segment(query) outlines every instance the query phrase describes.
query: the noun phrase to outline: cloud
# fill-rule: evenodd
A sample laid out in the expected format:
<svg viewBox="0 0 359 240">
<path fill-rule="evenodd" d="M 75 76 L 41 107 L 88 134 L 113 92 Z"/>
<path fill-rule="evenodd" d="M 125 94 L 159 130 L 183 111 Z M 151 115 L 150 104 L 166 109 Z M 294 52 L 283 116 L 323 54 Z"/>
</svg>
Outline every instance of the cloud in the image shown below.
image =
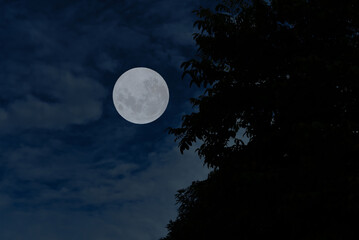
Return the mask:
<svg viewBox="0 0 359 240">
<path fill-rule="evenodd" d="M 3 43 L 0 47 L 2 54 L 7 60 L 0 62 L 0 79 L 7 79 L 1 83 L 0 94 L 4 104 L 0 104 L 0 133 L 8 133 L 31 129 L 61 129 L 74 124 L 84 124 L 98 120 L 101 116 L 104 97 L 110 93 L 115 81 L 128 67 L 141 66 L 149 64 L 153 67 L 162 66 L 164 62 L 178 70 L 179 66 L 185 59 L 180 47 L 192 47 L 190 34 L 192 27 L 189 19 L 185 18 L 192 9 L 192 3 L 174 2 L 170 4 L 166 1 L 143 1 L 134 3 L 127 1 L 123 4 L 119 4 L 93 1 L 90 5 L 84 1 L 76 3 L 52 4 L 47 4 L 33 12 L 32 6 L 25 3 L 8 3 L 2 11 L 7 34 L 1 34 L 0 39 Z M 116 74 L 111 81 L 102 77 L 105 72 Z M 172 14 L 175 6 L 177 14 Z"/>
<path fill-rule="evenodd" d="M 24 79 L 18 79 L 17 81 L 22 82 L 26 85 L 23 96 L 17 98 L 0 109 L 0 131 L 9 131 L 33 128 L 54 129 L 62 129 L 67 126 L 73 124 L 81 124 L 96 120 L 100 118 L 102 113 L 102 100 L 105 95 L 105 90 L 98 82 L 90 78 L 83 76 L 77 76 L 69 70 L 57 68 L 49 65 L 40 64 L 31 67 L 33 74 Z"/>
<path fill-rule="evenodd" d="M 76 239 L 84 237 L 89 240 L 106 239 L 130 239 L 153 240 L 165 235 L 168 221 L 176 216 L 176 212 L 174 195 L 178 189 L 186 187 L 194 180 L 203 179 L 207 176 L 209 170 L 203 166 L 195 153 L 188 151 L 182 156 L 169 136 L 161 145 L 158 150 L 148 153 L 146 157 L 149 165 L 145 167 L 137 163 L 127 162 L 120 159 L 110 158 L 104 158 L 94 162 L 91 158 L 93 153 L 87 153 L 87 161 L 74 162 L 77 157 L 84 158 L 81 152 L 54 154 L 62 145 L 56 141 L 51 142 L 45 147 L 35 147 L 23 146 L 1 156 L 7 159 L 6 165 L 7 171 L 0 183 L 0 189 L 4 197 L 0 205 L 7 206 L 0 224 L 7 227 L 0 231 L 0 239 L 23 239 L 23 236 L 32 236 L 32 239 L 46 239 L 45 235 L 52 239 Z M 13 227 L 19 224 L 23 227 L 20 235 Z M 81 232 L 83 237 L 77 236 Z"/>
<path fill-rule="evenodd" d="M 178 113 L 188 107 L 183 107 L 181 94 L 190 92 L 179 87 L 177 81 L 180 77 L 177 67 L 191 47 L 190 34 L 192 27 L 189 17 L 193 1 L 142 0 L 138 1 L 84 1 L 54 1 L 48 2 L 8 1 L 0 10 L 1 27 L 0 96 L 0 206 L 2 216 L 0 220 L 0 239 L 34 239 L 39 240 L 76 239 L 102 240 L 127 239 L 153 240 L 165 235 L 167 222 L 176 216 L 176 211 L 174 195 L 178 189 L 186 187 L 194 180 L 205 178 L 209 170 L 204 167 L 195 153 L 189 151 L 181 156 L 171 137 L 164 138 L 163 125 L 180 120 Z M 133 126 L 120 119 L 113 106 L 110 95 L 113 85 L 121 73 L 134 66 L 146 66 L 160 71 L 173 88 L 169 108 L 163 117 L 149 126 Z M 169 110 L 176 112 L 169 117 Z"/>
<path fill-rule="evenodd" d="M 115 73 L 120 67 L 120 61 L 116 59 L 111 57 L 110 55 L 103 52 L 104 53 L 100 53 L 98 59 L 97 57 L 96 63 L 100 69 L 106 71 Z"/>
</svg>

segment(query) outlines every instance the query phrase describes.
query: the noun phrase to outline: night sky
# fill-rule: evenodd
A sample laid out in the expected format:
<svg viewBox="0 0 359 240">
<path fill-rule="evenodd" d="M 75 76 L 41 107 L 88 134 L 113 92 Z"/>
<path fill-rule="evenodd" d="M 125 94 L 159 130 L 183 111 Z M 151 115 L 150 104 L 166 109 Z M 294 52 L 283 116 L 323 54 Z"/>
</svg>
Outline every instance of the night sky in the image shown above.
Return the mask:
<svg viewBox="0 0 359 240">
<path fill-rule="evenodd" d="M 153 240 L 165 236 L 167 222 L 176 217 L 175 195 L 176 191 L 189 185 L 192 181 L 206 178 L 208 170 L 192 149 L 181 156 L 173 137 L 167 133 L 166 127 L 180 127 L 182 115 L 193 111 L 188 99 L 201 93 L 200 89 L 188 87 L 188 81 L 182 80 L 180 64 L 194 56 L 196 48 L 192 39 L 194 16 L 191 11 L 202 5 L 209 6 L 209 1 L 180 0 L 68 1 L 10 1 L 0 1 L 0 217 L 0 239 L 55 240 L 59 239 L 118 240 Z M 115 82 L 122 73 L 133 67 L 148 67 L 158 72 L 166 80 L 170 94 L 168 108 L 160 118 L 150 124 L 140 125 L 129 123 L 117 113 L 112 101 L 112 92 Z"/>
</svg>

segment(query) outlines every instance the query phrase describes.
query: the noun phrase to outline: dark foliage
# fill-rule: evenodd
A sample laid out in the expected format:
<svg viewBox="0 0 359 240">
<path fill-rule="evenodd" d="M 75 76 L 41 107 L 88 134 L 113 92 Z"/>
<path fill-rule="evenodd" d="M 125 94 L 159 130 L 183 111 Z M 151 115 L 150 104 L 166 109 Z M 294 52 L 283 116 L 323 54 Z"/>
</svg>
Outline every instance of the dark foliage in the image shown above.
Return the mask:
<svg viewBox="0 0 359 240">
<path fill-rule="evenodd" d="M 179 141 L 181 153 L 198 140 L 203 141 L 197 152 L 207 165 L 216 169 L 205 181 L 193 183 L 190 187 L 178 193 L 179 214 L 177 219 L 168 225 L 169 233 L 165 240 L 194 239 L 259 239 L 272 237 L 283 239 L 354 239 L 359 225 L 355 221 L 359 213 L 359 2 L 351 0 L 341 2 L 328 0 L 274 0 L 269 2 L 261 0 L 233 0 L 221 2 L 214 11 L 204 8 L 195 11 L 199 19 L 195 23 L 199 31 L 194 37 L 198 48 L 198 57 L 182 64 L 184 75 L 190 75 L 191 84 L 206 87 L 205 94 L 190 101 L 199 111 L 183 117 L 182 127 L 169 130 Z M 237 132 L 242 128 L 249 139 L 248 145 L 244 143 Z"/>
</svg>

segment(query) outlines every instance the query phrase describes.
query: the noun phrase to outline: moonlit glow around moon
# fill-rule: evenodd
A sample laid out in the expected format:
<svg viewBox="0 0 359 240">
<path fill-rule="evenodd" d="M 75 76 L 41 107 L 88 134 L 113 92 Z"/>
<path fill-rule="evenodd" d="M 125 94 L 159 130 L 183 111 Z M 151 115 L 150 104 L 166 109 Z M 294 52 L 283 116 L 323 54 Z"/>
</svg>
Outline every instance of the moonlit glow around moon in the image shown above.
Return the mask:
<svg viewBox="0 0 359 240">
<path fill-rule="evenodd" d="M 116 109 L 123 118 L 130 122 L 138 124 L 144 124 L 152 122 L 159 118 L 163 114 L 167 107 L 169 100 L 169 91 L 165 80 L 156 72 L 148 68 L 138 67 L 139 68 L 134 68 L 127 71 L 120 76 L 115 85 L 113 91 L 113 101 Z"/>
</svg>

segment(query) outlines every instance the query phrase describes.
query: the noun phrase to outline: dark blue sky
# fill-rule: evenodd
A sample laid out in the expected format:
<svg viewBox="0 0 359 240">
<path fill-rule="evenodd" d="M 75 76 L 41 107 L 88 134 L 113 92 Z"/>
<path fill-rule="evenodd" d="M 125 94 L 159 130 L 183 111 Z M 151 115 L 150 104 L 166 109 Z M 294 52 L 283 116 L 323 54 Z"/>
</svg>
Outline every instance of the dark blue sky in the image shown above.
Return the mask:
<svg viewBox="0 0 359 240">
<path fill-rule="evenodd" d="M 178 189 L 188 186 L 193 180 L 204 179 L 208 171 L 192 150 L 181 156 L 173 137 L 166 133 L 165 128 L 180 126 L 181 116 L 192 111 L 188 98 L 197 95 L 201 90 L 188 88 L 188 82 L 181 80 L 180 63 L 194 56 L 195 48 L 192 38 L 194 15 L 190 12 L 201 4 L 208 7 L 208 1 L 184 0 L 64 1 L 27 1 L 5 0 L 0 2 L 0 205 L 0 239 L 53 240 L 100 240 L 153 240 L 165 235 L 167 222 L 176 216 L 176 211 L 174 195 Z M 152 68 L 163 76 L 169 86 L 170 100 L 166 112 L 155 122 L 144 125 L 131 124 L 119 116 L 112 103 L 112 89 L 118 77 L 128 69 L 139 66 Z"/>
</svg>

